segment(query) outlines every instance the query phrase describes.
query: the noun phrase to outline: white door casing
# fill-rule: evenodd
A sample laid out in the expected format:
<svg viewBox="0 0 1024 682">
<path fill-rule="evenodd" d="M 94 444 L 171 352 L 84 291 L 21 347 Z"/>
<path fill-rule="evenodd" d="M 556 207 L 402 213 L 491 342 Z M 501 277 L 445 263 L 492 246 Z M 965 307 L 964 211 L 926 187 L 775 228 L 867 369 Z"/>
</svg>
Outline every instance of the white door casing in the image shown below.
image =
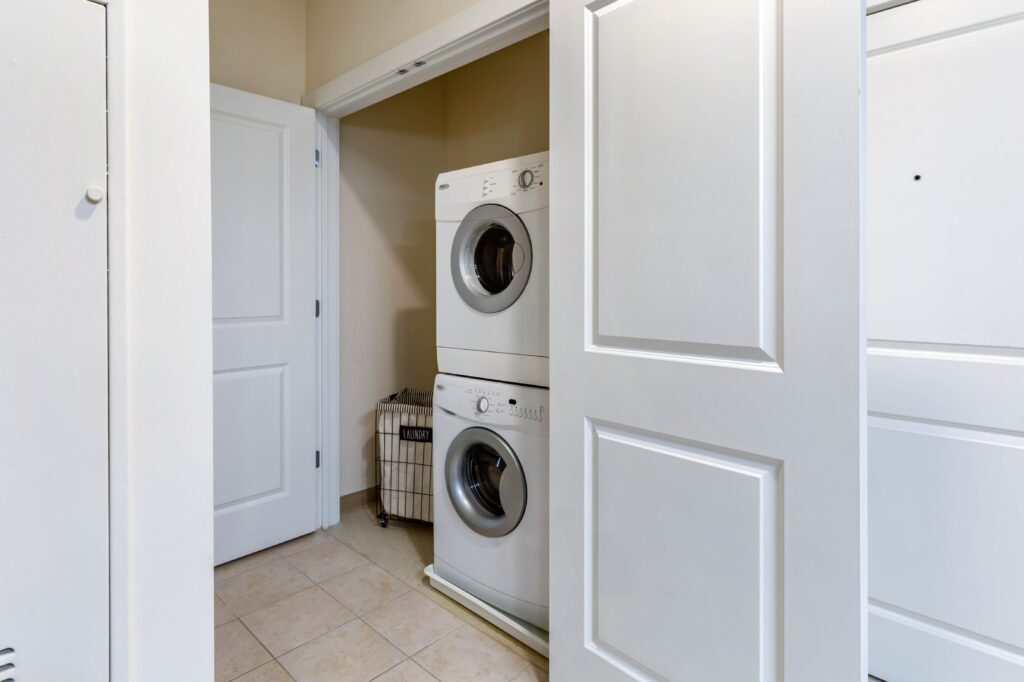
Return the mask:
<svg viewBox="0 0 1024 682">
<path fill-rule="evenodd" d="M 1009 682 L 1024 679 L 1024 581 L 1024 415 L 1024 288 L 1021 179 L 1024 175 L 1024 87 L 1019 72 L 1024 59 L 1024 0 L 927 0 L 870 16 L 868 23 L 868 243 L 870 598 L 870 672 L 891 682 L 904 680 Z"/>
<path fill-rule="evenodd" d="M 551 307 L 551 658 L 553 679 L 861 682 L 864 678 L 864 431 L 861 191 L 863 4 L 795 0 L 717 3 L 690 0 L 565 0 L 551 4 L 552 157 Z"/>
<path fill-rule="evenodd" d="M 0 305 L 3 311 L 2 348 L 5 360 L 0 375 L 0 649 L 13 648 L 14 654 L 0 654 L 1 679 L 106 681 L 109 675 L 107 459 L 107 233 L 105 8 L 80 0 L 47 0 L 5 5 L 0 30 L 0 85 L 4 102 L 0 110 L 0 181 L 5 201 L 0 226 Z M 54 106 L 54 92 L 60 92 L 60 106 Z"/>
<path fill-rule="evenodd" d="M 212 113 L 214 428 L 215 563 L 219 564 L 314 530 L 317 518 L 316 308 L 315 117 L 313 109 L 215 85 L 211 86 Z"/>
</svg>

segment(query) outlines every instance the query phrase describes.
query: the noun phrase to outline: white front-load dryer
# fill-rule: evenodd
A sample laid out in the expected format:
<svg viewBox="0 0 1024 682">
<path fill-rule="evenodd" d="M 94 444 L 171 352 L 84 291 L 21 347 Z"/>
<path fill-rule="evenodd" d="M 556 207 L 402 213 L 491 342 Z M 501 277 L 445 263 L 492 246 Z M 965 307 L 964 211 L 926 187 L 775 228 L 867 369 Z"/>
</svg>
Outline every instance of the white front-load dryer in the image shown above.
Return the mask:
<svg viewBox="0 0 1024 682">
<path fill-rule="evenodd" d="M 548 386 L 548 153 L 542 153 L 440 174 L 435 188 L 437 231 L 436 253 L 437 355 L 439 372 L 541 386 Z"/>
<path fill-rule="evenodd" d="M 442 578 L 492 606 L 543 629 L 548 629 L 548 447 L 547 390 L 447 375 L 436 376 L 433 408 L 434 478 L 434 572 Z"/>
</svg>

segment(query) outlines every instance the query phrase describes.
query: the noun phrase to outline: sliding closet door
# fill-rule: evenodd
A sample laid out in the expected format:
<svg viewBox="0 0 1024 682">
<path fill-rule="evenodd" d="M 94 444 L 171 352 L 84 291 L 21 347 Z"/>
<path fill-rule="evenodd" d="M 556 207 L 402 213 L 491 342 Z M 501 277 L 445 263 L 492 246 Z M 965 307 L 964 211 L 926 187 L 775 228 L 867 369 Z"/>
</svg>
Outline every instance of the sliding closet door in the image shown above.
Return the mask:
<svg viewBox="0 0 1024 682">
<path fill-rule="evenodd" d="M 100 681 L 108 679 L 107 338 L 107 244 L 105 74 L 105 7 L 85 0 L 34 0 L 4 4 L 0 30 L 0 137 L 0 183 L 4 199 L 0 222 L 0 309 L 2 316 L 0 379 L 0 651 L 0 679 Z"/>
</svg>

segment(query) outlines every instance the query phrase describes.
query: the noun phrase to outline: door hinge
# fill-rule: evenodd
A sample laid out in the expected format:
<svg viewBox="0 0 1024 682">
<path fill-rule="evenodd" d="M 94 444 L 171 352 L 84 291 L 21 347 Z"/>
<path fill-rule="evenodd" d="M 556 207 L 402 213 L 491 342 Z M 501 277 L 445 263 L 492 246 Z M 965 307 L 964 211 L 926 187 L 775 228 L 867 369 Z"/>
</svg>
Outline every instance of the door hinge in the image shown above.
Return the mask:
<svg viewBox="0 0 1024 682">
<path fill-rule="evenodd" d="M 318 148 L 315 152 L 314 159 L 314 163 L 315 167 L 319 168 L 320 166 L 320 151 Z"/>
<path fill-rule="evenodd" d="M 315 302 L 315 317 L 319 318 L 320 316 L 320 302 L 318 298 Z"/>
<path fill-rule="evenodd" d="M 316 451 L 315 458 L 315 464 L 316 468 L 320 468 L 320 451 Z"/>
</svg>

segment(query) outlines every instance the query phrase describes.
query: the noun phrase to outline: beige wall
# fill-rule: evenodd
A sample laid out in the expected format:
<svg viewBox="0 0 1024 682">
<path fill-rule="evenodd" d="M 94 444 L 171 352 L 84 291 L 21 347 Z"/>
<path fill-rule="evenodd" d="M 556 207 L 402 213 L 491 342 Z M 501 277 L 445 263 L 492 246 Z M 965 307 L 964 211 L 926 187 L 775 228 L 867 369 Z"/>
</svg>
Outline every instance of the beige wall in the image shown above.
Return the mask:
<svg viewBox="0 0 1024 682">
<path fill-rule="evenodd" d="M 355 67 L 411 38 L 475 4 L 479 0 L 308 0 L 306 16 L 306 91 L 312 90 Z"/>
<path fill-rule="evenodd" d="M 306 0 L 209 0 L 210 33 L 210 80 L 215 83 L 275 98 L 298 103 L 305 92 L 306 68 Z"/>
<path fill-rule="evenodd" d="M 405 386 L 430 387 L 435 370 L 434 237 L 433 182 L 445 163 L 445 114 L 443 81 L 434 80 L 341 120 L 341 359 L 341 495 L 373 486 L 375 400 Z"/>
<path fill-rule="evenodd" d="M 212 82 L 296 103 L 309 91 L 475 4 L 475 0 L 209 0 L 210 32 L 210 78 Z M 458 166 L 473 165 L 476 160 L 511 157 L 504 148 L 529 148 L 536 150 L 546 148 L 546 113 L 533 106 L 542 92 L 546 104 L 547 78 L 547 31 L 463 68 L 444 77 L 452 84 L 449 116 L 452 162 Z M 503 128 L 505 135 L 479 134 L 473 129 L 484 119 L 492 130 Z M 506 96 L 509 91 L 527 95 L 513 100 Z M 543 128 L 543 140 L 535 134 Z"/>
<path fill-rule="evenodd" d="M 542 33 L 341 120 L 341 322 L 342 326 L 341 377 L 341 495 L 374 486 L 374 408 L 377 399 L 405 387 L 430 388 L 436 369 L 435 341 L 434 180 L 440 172 L 548 149 L 547 33 Z"/>
<path fill-rule="evenodd" d="M 548 90 L 548 31 L 538 34 L 458 69 L 444 76 L 446 92 L 446 107 L 447 169 L 456 169 L 547 150 L 549 111 Z"/>
</svg>

